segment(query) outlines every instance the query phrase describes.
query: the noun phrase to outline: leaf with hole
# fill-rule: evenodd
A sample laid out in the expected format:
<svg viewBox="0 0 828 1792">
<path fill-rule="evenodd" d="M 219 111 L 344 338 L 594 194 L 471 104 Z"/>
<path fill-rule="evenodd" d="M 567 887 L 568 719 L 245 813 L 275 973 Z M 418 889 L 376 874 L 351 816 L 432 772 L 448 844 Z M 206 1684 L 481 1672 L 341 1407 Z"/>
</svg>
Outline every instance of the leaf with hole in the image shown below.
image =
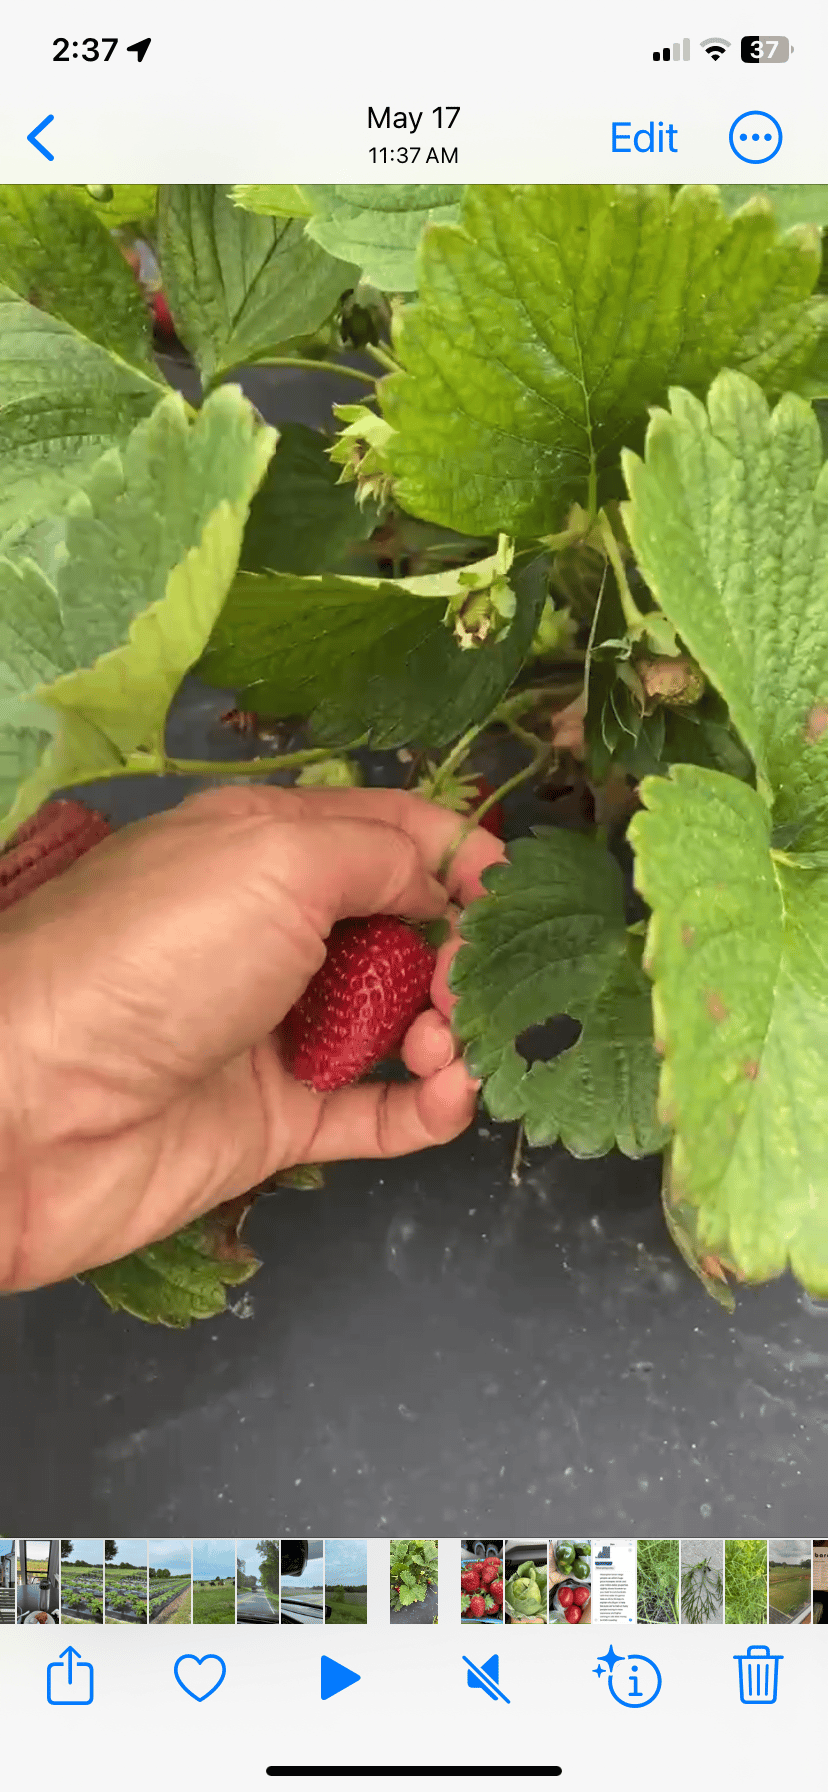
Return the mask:
<svg viewBox="0 0 828 1792">
<path fill-rule="evenodd" d="M 650 993 L 641 965 L 641 939 L 625 927 L 621 872 L 599 840 L 546 828 L 510 847 L 510 864 L 487 870 L 482 881 L 490 894 L 466 907 L 459 923 L 464 943 L 453 962 L 449 984 L 459 999 L 452 1019 L 471 1073 L 484 1078 L 484 1101 L 495 1120 L 522 1120 L 529 1145 L 561 1142 L 577 1157 L 592 1157 L 617 1147 L 633 1159 L 659 1150 L 668 1135 L 656 1116 L 658 1064 L 653 1044 Z M 582 1028 L 579 1041 L 550 1061 L 526 1065 L 514 1043 L 525 1030 L 560 1015 L 569 1015 Z"/>
</svg>

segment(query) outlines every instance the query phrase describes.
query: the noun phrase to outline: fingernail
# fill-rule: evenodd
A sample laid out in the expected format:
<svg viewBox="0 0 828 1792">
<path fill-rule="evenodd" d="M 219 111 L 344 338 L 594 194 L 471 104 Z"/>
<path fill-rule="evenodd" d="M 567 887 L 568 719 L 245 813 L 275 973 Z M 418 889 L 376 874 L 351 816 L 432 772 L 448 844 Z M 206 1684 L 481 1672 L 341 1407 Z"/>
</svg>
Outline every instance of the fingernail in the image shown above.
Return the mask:
<svg viewBox="0 0 828 1792">
<path fill-rule="evenodd" d="M 439 1049 L 440 1053 L 437 1067 L 442 1069 L 448 1066 L 452 1061 L 455 1055 L 455 1045 L 449 1026 L 443 1025 L 434 1029 L 435 1051 Z"/>
</svg>

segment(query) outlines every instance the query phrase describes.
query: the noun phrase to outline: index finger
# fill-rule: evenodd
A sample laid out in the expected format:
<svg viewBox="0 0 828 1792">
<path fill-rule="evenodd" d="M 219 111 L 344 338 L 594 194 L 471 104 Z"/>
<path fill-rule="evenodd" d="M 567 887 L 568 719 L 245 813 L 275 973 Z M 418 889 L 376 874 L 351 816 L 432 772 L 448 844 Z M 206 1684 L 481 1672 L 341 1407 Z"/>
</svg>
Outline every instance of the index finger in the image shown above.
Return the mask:
<svg viewBox="0 0 828 1792">
<path fill-rule="evenodd" d="M 351 817 L 358 820 L 370 819 L 387 823 L 407 833 L 414 841 L 424 862 L 432 874 L 436 874 L 445 854 L 459 834 L 465 817 L 413 792 L 389 788 L 374 789 L 357 788 L 348 790 L 292 790 L 289 794 L 306 807 L 308 819 Z M 476 828 L 469 833 L 450 865 L 444 881 L 450 898 L 461 907 L 485 893 L 480 878 L 482 870 L 507 858 L 503 843 L 484 828 Z"/>
</svg>

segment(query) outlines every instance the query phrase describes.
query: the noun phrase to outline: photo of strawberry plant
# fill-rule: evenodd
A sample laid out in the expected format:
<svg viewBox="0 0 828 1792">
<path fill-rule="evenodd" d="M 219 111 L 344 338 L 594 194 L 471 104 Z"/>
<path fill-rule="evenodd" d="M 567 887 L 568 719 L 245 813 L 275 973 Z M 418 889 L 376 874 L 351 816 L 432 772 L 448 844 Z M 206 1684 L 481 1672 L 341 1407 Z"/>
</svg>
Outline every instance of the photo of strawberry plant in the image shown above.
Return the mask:
<svg viewBox="0 0 828 1792">
<path fill-rule="evenodd" d="M 104 1546 L 103 1539 L 61 1540 L 61 1621 L 65 1624 L 104 1624 Z"/>
<path fill-rule="evenodd" d="M 146 1539 L 114 1538 L 104 1541 L 104 1621 L 107 1625 L 146 1624 L 148 1620 L 148 1571 Z"/>
<path fill-rule="evenodd" d="M 412 789 L 456 811 L 459 829 L 502 826 L 504 806 L 523 787 L 545 793 L 551 823 L 515 839 L 460 918 L 453 1023 L 489 1118 L 515 1127 L 515 1150 L 563 1146 L 575 1157 L 661 1158 L 664 1223 L 677 1251 L 718 1301 L 790 1271 L 809 1296 L 828 1297 L 828 1169 L 822 1148 L 828 980 L 821 940 L 828 924 L 828 661 L 824 439 L 828 377 L 828 281 L 822 260 L 828 189 L 637 186 L 251 186 L 86 187 L 4 187 L 0 196 L 0 738 L 0 900 L 7 909 L 97 844 L 113 826 L 105 794 L 129 777 L 259 778 L 346 788 L 364 778 L 365 753 L 387 753 Z M 284 1029 L 299 1074 L 326 1090 L 359 1079 L 386 1059 L 428 988 L 431 946 L 403 923 L 351 919 L 333 931 L 328 959 Z M 112 1308 L 177 1327 L 221 1311 L 258 1266 L 239 1234 L 253 1189 L 205 1220 L 86 1276 Z M 360 351 L 334 433 L 266 425 L 233 376 L 254 365 L 322 369 L 346 349 Z M 187 677 L 235 698 L 225 728 L 239 755 L 195 762 L 176 755 L 166 724 Z M 380 954 L 396 967 L 373 1028 L 358 1039 L 333 989 L 352 988 Z M 169 387 L 156 351 L 173 343 L 194 375 L 192 401 Z M 318 1186 L 321 1169 L 297 1164 L 280 1181 Z M 493 747 L 510 759 L 498 782 L 481 765 Z"/>
<path fill-rule="evenodd" d="M 468 1539 L 461 1542 L 460 1609 L 462 1623 L 502 1623 L 504 1616 L 505 1582 L 503 1557 L 504 1541 Z"/>
<path fill-rule="evenodd" d="M 390 1604 L 391 1622 L 436 1624 L 438 1620 L 438 1544 L 436 1539 L 392 1539 L 390 1543 Z"/>
</svg>

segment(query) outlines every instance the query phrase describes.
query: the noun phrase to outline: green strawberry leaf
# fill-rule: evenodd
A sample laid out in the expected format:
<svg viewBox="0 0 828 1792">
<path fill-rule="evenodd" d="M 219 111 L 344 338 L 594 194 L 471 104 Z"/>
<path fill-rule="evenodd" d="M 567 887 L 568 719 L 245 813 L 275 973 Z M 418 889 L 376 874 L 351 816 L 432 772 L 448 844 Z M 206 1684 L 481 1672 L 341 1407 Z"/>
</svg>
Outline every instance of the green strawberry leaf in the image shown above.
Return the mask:
<svg viewBox="0 0 828 1792">
<path fill-rule="evenodd" d="M 48 683 L 72 668 L 75 662 L 66 642 L 56 587 L 32 560 L 13 561 L 7 558 L 0 560 L 0 691 L 26 693 L 36 684 Z"/>
<path fill-rule="evenodd" d="M 672 1181 L 672 1152 L 668 1150 L 664 1153 L 661 1196 L 664 1217 L 671 1239 L 689 1267 L 701 1282 L 707 1293 L 729 1312 L 734 1311 L 736 1303 L 721 1262 L 713 1255 L 700 1250 L 697 1234 L 698 1215 L 695 1210 L 675 1198 Z"/>
<path fill-rule="evenodd" d="M 227 387 L 212 397 L 190 424 L 184 400 L 171 393 L 131 435 L 123 450 L 114 450 L 100 459 L 68 506 L 64 547 L 58 556 L 58 592 L 66 640 L 76 666 L 89 666 L 95 657 L 121 644 L 135 619 L 164 597 L 171 570 L 184 562 L 219 505 L 244 506 L 245 515 L 258 483 L 264 477 L 277 432 L 260 430 L 253 408 L 236 387 Z"/>
<path fill-rule="evenodd" d="M 672 1188 L 674 1202 L 696 1209 L 696 1246 L 731 1263 L 743 1279 L 761 1281 L 790 1268 L 814 1295 L 828 1296 L 828 1107 L 824 1071 L 828 1042 L 828 966 L 823 945 L 828 932 L 828 876 L 771 849 L 770 813 L 760 794 L 731 778 L 690 766 L 676 766 L 668 779 L 649 780 L 641 787 L 647 809 L 631 823 L 638 886 L 653 910 L 646 948 L 646 965 L 654 981 L 655 1031 L 665 1055 L 660 1094 L 661 1113 L 674 1129 Z"/>
<path fill-rule="evenodd" d="M 348 677 L 319 706 L 312 723 L 315 738 L 328 743 L 362 737 L 379 751 L 406 746 L 438 749 L 457 739 L 468 727 L 484 721 L 511 686 L 527 656 L 546 598 L 547 561 L 542 555 L 510 577 L 517 609 L 507 631 L 464 652 L 445 623 L 445 598 L 471 568 L 404 581 L 400 585 L 440 590 L 440 602 L 409 609 L 408 616 L 395 608 L 395 629 L 349 668 Z"/>
<path fill-rule="evenodd" d="M 631 823 L 638 886 L 653 910 L 645 960 L 654 981 L 655 1027 L 665 1054 L 660 1095 L 661 1113 L 674 1129 L 671 1200 L 698 1257 L 706 1254 L 749 1281 L 780 1274 L 789 1264 L 806 1288 L 828 1294 L 828 1164 L 824 1160 L 822 1056 L 828 1036 L 828 977 L 822 945 L 828 914 L 825 842 L 828 813 L 828 655 L 825 632 L 828 473 L 822 462 L 819 428 L 810 406 L 790 393 L 771 412 L 759 389 L 742 375 L 724 372 L 712 385 L 706 408 L 684 391 L 671 394 L 671 412 L 655 412 L 648 432 L 645 461 L 624 456 L 631 498 L 624 517 L 642 570 L 668 616 L 723 697 L 758 770 L 758 791 L 712 771 L 676 765 L 669 779 L 647 780 L 641 788 L 646 810 Z"/>
<path fill-rule="evenodd" d="M 13 805 L 19 787 L 33 776 L 45 756 L 55 733 L 56 719 L 53 713 L 26 696 L 0 695 L 0 816 Z M 8 831 L 0 825 L 0 842 L 6 837 Z"/>
<path fill-rule="evenodd" d="M 302 189 L 314 208 L 305 232 L 330 253 L 357 263 L 365 279 L 381 290 L 402 293 L 415 292 L 417 283 L 416 251 L 425 228 L 433 222 L 456 222 L 462 188 L 448 185 L 413 185 L 317 186 Z"/>
<path fill-rule="evenodd" d="M 459 997 L 451 1023 L 466 1047 L 465 1060 L 473 1076 L 483 1077 L 485 1106 L 495 1120 L 522 1120 L 529 1144 L 549 1144 L 558 1139 L 577 1157 L 597 1156 L 616 1146 L 633 1159 L 659 1150 L 668 1135 L 656 1116 L 658 1065 L 653 1043 L 650 992 L 641 968 L 641 940 L 625 927 L 621 871 L 599 841 L 555 829 L 542 829 L 510 846 L 510 863 L 489 869 L 482 878 L 488 895 L 465 908 L 459 925 L 464 943 L 452 963 L 449 985 Z M 514 1043 L 525 1030 L 565 1013 L 582 1025 L 578 1042 L 549 1062 L 538 1061 L 528 1067 Z"/>
<path fill-rule="evenodd" d="M 728 706 L 735 729 L 754 760 L 761 780 L 775 793 L 774 821 L 781 825 L 823 808 L 828 799 L 828 636 L 824 624 L 828 595 L 828 472 L 823 464 L 820 431 L 811 406 L 793 394 L 784 396 L 772 412 L 758 387 L 743 375 L 725 371 L 711 385 L 707 408 L 686 392 L 673 391 L 670 412 L 656 411 L 647 432 L 646 463 L 627 452 L 622 459 L 632 502 L 624 506 L 625 522 L 641 569 L 663 610 Z"/>
<path fill-rule="evenodd" d="M 0 653 L 6 662 L 6 688 L 28 689 L 51 718 L 53 737 L 39 765 L 24 780 L 0 829 L 4 839 L 56 788 L 121 766 L 135 751 L 161 752 L 167 711 L 180 682 L 204 649 L 234 575 L 251 497 L 264 476 L 276 439 L 236 387 L 223 388 L 209 399 L 192 424 L 182 399 L 171 393 L 135 431 L 122 454 L 114 449 L 104 456 L 68 509 L 65 543 L 57 555 L 57 581 L 50 598 L 43 574 L 31 563 L 0 565 L 0 587 L 7 599 Z M 46 679 L 44 671 L 67 667 Z"/>
<path fill-rule="evenodd" d="M 0 286 L 0 390 L 4 394 L 0 414 L 0 534 L 60 510 L 71 492 L 80 486 L 100 454 L 113 443 L 122 444 L 139 419 L 149 413 L 165 388 L 159 376 L 137 366 L 131 366 L 73 328 L 70 323 L 34 308 L 6 286 Z"/>
<path fill-rule="evenodd" d="M 541 563 L 513 580 L 519 605 L 507 634 L 464 653 L 444 621 L 449 598 L 463 588 L 460 576 L 473 570 L 482 579 L 495 562 L 493 555 L 474 567 L 395 581 L 328 575 L 300 580 L 286 574 L 238 575 L 197 672 L 206 682 L 237 691 L 239 704 L 269 715 L 314 714 L 314 734 L 324 743 L 368 738 L 378 749 L 407 744 L 440 746 L 489 713 L 511 683 L 528 650 L 544 600 L 545 584 Z"/>
<path fill-rule="evenodd" d="M 367 539 L 375 527 L 377 515 L 374 505 L 357 505 L 353 486 L 339 484 L 338 469 L 332 464 L 328 454 L 329 441 L 318 432 L 298 423 L 282 425 L 278 447 L 259 492 L 254 497 L 245 533 L 240 564 L 243 570 L 257 572 L 268 569 L 302 575 L 324 572 L 343 558 L 351 544 Z"/>
<path fill-rule="evenodd" d="M 169 1238 L 114 1262 L 85 1272 L 77 1278 L 95 1287 L 113 1311 L 122 1310 L 142 1320 L 183 1330 L 195 1319 L 211 1318 L 227 1309 L 227 1288 L 244 1284 L 261 1265 L 252 1252 L 240 1242 L 239 1234 L 251 1203 L 247 1197 L 226 1203 Z"/>
<path fill-rule="evenodd" d="M 234 204 L 249 212 L 265 217 L 308 218 L 313 214 L 313 204 L 308 196 L 313 189 L 294 185 L 256 184 L 243 184 L 231 188 L 231 197 Z"/>
<path fill-rule="evenodd" d="M 800 224 L 815 224 L 821 228 L 828 228 L 828 186 L 813 184 L 797 185 L 760 186 L 752 185 L 721 185 L 719 189 L 725 209 L 729 215 L 760 198 L 771 206 L 781 228 L 785 230 Z"/>
<path fill-rule="evenodd" d="M 500 186 L 466 187 L 460 225 L 435 225 L 425 233 L 419 251 L 419 301 L 399 313 L 394 344 L 404 370 L 380 383 L 382 410 L 396 431 L 385 453 L 402 508 L 463 531 L 539 535 L 558 528 L 568 499 L 612 493 L 620 447 L 640 440 L 645 410 L 675 382 L 701 392 L 723 363 L 746 370 L 773 396 L 789 386 L 820 390 L 823 374 L 818 351 L 828 332 L 828 298 L 811 296 L 820 272 L 820 235 L 815 225 L 781 236 L 771 208 L 761 203 L 728 219 L 715 187 L 684 187 L 674 197 L 666 186 Z"/>
<path fill-rule="evenodd" d="M 140 288 L 109 231 L 71 186 L 0 186 L 0 283 L 36 308 L 61 320 L 79 334 L 159 382 L 153 359 L 149 319 Z"/>
<path fill-rule="evenodd" d="M 402 186 L 376 185 L 319 185 L 296 187 L 240 186 L 233 189 L 234 202 L 259 215 L 307 217 L 306 234 L 330 254 L 358 265 L 368 283 L 386 292 L 411 293 L 417 288 L 416 251 L 424 229 L 434 221 L 454 222 L 458 217 L 461 186 L 407 184 Z"/>
<path fill-rule="evenodd" d="M 357 284 L 358 270 L 350 263 L 332 257 L 306 237 L 302 222 L 260 217 L 233 205 L 228 188 L 190 184 L 159 189 L 159 256 L 166 295 L 180 338 L 193 354 L 206 388 L 240 365 L 268 361 L 289 339 L 310 335 L 329 319 L 343 292 Z"/>
<path fill-rule="evenodd" d="M 116 184 L 108 189 L 112 196 L 108 198 L 95 197 L 102 190 L 81 186 L 75 189 L 83 203 L 92 209 L 108 229 L 124 228 L 131 225 L 137 230 L 151 230 L 154 224 L 157 206 L 158 185 Z"/>
</svg>

